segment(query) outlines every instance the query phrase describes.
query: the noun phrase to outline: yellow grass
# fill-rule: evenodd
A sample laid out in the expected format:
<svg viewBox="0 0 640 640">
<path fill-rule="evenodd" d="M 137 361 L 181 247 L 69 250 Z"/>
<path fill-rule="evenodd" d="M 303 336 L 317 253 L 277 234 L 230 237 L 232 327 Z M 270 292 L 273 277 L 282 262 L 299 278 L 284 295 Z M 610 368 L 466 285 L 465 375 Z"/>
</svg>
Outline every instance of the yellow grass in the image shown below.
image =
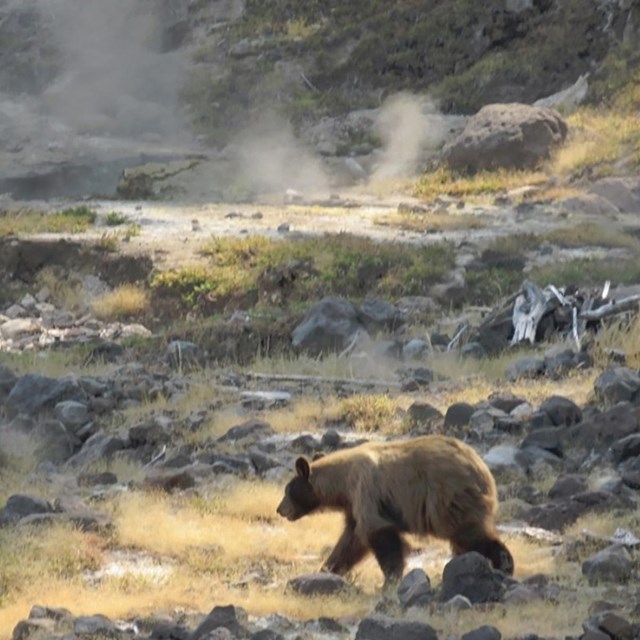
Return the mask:
<svg viewBox="0 0 640 640">
<path fill-rule="evenodd" d="M 426 232 L 430 233 L 463 230 L 479 229 L 488 226 L 488 222 L 477 215 L 451 212 L 436 212 L 410 213 L 398 212 L 379 216 L 374 219 L 374 223 L 380 226 L 396 227 L 407 231 Z"/>
<path fill-rule="evenodd" d="M 441 167 L 435 171 L 422 176 L 416 188 L 416 195 L 426 200 L 431 200 L 443 195 L 474 200 L 485 198 L 517 188 L 525 186 L 542 186 L 548 181 L 547 175 L 541 171 L 522 171 L 508 170 L 484 171 L 471 176 L 463 176 Z"/>
<path fill-rule="evenodd" d="M 82 571 L 99 569 L 107 560 L 106 542 L 90 534 L 83 534 L 67 527 L 39 530 L 26 537 L 6 532 L 0 552 L 11 553 L 13 571 L 0 571 L 0 578 L 16 580 L 0 611 L 0 638 L 8 638 L 17 621 L 26 617 L 33 604 L 69 608 L 74 615 L 102 614 L 117 620 L 179 610 L 205 613 L 215 605 L 232 604 L 244 607 L 253 615 L 266 615 L 277 612 L 295 619 L 323 616 L 360 618 L 373 609 L 383 578 L 374 558 L 370 556 L 353 571 L 351 579 L 362 592 L 359 596 L 307 599 L 284 592 L 288 579 L 318 568 L 340 535 L 343 520 L 339 514 L 319 514 L 289 524 L 274 513 L 282 493 L 282 486 L 266 482 L 232 481 L 227 488 L 219 487 L 202 496 L 169 496 L 152 493 L 130 493 L 113 498 L 112 506 L 117 532 L 110 544 L 150 555 L 167 568 L 169 573 L 158 581 L 129 575 L 93 583 L 83 580 Z M 582 607 L 556 607 L 545 602 L 545 621 L 535 620 L 541 604 L 501 607 L 482 612 L 482 624 L 496 624 L 505 635 L 515 635 L 524 630 L 570 632 L 584 617 Z M 574 568 L 558 566 L 550 548 L 518 537 L 504 537 L 516 560 L 516 576 L 519 580 L 540 572 L 565 582 L 575 579 Z M 410 542 L 419 555 L 411 555 L 410 566 L 422 566 L 437 587 L 450 553 L 447 542 L 411 537 Z M 478 625 L 478 612 L 472 618 L 465 615 L 430 614 L 429 622 L 449 634 L 466 631 Z M 255 577 L 265 576 L 264 583 Z"/>
<path fill-rule="evenodd" d="M 49 301 L 58 306 L 64 309 L 74 311 L 82 308 L 85 302 L 82 288 L 82 284 L 78 278 L 71 278 L 60 270 L 53 267 L 45 267 L 37 273 L 36 281 L 38 288 L 46 287 L 50 293 Z"/>
<path fill-rule="evenodd" d="M 622 324 L 619 322 L 612 322 L 604 327 L 596 336 L 594 353 L 597 366 L 604 369 L 609 365 L 608 352 L 612 349 L 620 349 L 625 352 L 628 366 L 634 369 L 640 368 L 640 317 L 636 316 L 629 324 Z"/>
<path fill-rule="evenodd" d="M 104 320 L 113 320 L 122 319 L 142 314 L 148 309 L 149 303 L 149 293 L 141 287 L 129 284 L 125 284 L 118 287 L 113 290 L 102 295 L 95 299 L 92 304 L 93 311 L 97 318 Z"/>
<path fill-rule="evenodd" d="M 567 118 L 570 131 L 569 140 L 555 153 L 550 165 L 550 171 L 562 177 L 568 177 L 579 174 L 587 168 L 594 168 L 604 175 L 612 171 L 614 162 L 625 156 L 637 154 L 640 147 L 640 122 L 635 110 L 608 110 L 593 108 L 582 108 Z"/>
</svg>

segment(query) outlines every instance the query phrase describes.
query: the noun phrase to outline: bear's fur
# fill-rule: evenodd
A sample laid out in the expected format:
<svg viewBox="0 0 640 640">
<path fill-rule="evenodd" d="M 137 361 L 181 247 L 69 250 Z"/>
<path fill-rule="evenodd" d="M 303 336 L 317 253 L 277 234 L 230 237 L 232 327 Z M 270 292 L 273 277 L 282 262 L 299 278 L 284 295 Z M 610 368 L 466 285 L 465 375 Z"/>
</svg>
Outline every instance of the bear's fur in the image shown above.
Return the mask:
<svg viewBox="0 0 640 640">
<path fill-rule="evenodd" d="M 489 469 L 474 449 L 454 437 L 430 435 L 407 440 L 382 443 L 368 443 L 326 455 L 309 463 L 303 456 L 296 460 L 296 476 L 287 483 L 284 496 L 277 510 L 278 514 L 292 521 L 322 509 L 341 510 L 345 516 L 345 528 L 335 547 L 323 565 L 323 570 L 344 575 L 372 550 L 385 577 L 385 585 L 393 584 L 402 577 L 408 547 L 401 534 L 429 535 L 448 540 L 455 555 L 475 550 L 485 556 L 495 568 L 512 576 L 514 568 L 513 557 L 496 533 L 494 521 L 498 505 L 495 481 Z"/>
</svg>

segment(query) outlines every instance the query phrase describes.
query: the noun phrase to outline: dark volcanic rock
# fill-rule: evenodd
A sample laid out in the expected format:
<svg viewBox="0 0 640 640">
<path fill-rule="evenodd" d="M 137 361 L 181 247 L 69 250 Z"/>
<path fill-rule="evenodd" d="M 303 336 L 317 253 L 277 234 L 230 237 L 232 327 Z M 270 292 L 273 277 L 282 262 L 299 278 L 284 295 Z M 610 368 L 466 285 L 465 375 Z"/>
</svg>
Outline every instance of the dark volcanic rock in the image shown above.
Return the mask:
<svg viewBox="0 0 640 640">
<path fill-rule="evenodd" d="M 595 584 L 605 582 L 612 582 L 618 584 L 626 582 L 630 579 L 634 565 L 633 561 L 629 553 L 624 546 L 618 545 L 614 545 L 601 551 L 585 561 L 582 566 L 582 572 L 588 579 L 591 584 Z"/>
<path fill-rule="evenodd" d="M 559 396 L 551 396 L 544 401 L 540 407 L 540 411 L 547 413 L 555 426 L 568 426 L 579 423 L 582 419 L 582 411 L 572 400 Z"/>
<path fill-rule="evenodd" d="M 286 585 L 294 592 L 305 596 L 328 595 L 351 589 L 351 586 L 342 577 L 332 573 L 324 572 L 318 572 L 299 576 L 290 580 Z"/>
<path fill-rule="evenodd" d="M 359 318 L 358 310 L 352 303 L 345 299 L 333 297 L 326 297 L 312 307 L 303 320 L 292 332 L 292 344 L 294 348 L 305 351 L 313 355 L 330 352 L 340 351 L 347 347 L 357 331 L 364 330 Z"/>
<path fill-rule="evenodd" d="M 443 159 L 453 170 L 474 172 L 499 168 L 520 169 L 535 167 L 540 161 L 549 157 L 552 150 L 564 141 L 568 131 L 566 123 L 556 110 L 516 103 L 509 104 L 490 104 L 482 107 L 478 113 L 469 120 L 460 135 L 443 148 Z"/>
<path fill-rule="evenodd" d="M 444 567 L 440 600 L 445 602 L 457 595 L 463 595 L 473 603 L 496 602 L 500 600 L 505 590 L 504 577 L 501 573 L 494 571 L 485 557 L 476 552 L 470 552 L 455 557 Z"/>
<path fill-rule="evenodd" d="M 488 625 L 484 625 L 465 634 L 461 638 L 461 640 L 501 640 L 502 637 L 500 632 L 497 628 Z"/>
<path fill-rule="evenodd" d="M 43 499 L 27 495 L 16 494 L 9 497 L 5 505 L 0 511 L 0 527 L 16 523 L 26 517 L 36 514 L 52 513 L 54 510 L 51 504 L 47 501 Z"/>
<path fill-rule="evenodd" d="M 422 569 L 416 568 L 409 572 L 403 579 L 398 587 L 397 593 L 399 601 L 404 608 L 408 608 L 414 606 L 422 606 L 427 604 L 433 599 L 433 595 L 429 578 Z"/>
<path fill-rule="evenodd" d="M 437 633 L 430 625 L 420 622 L 406 621 L 380 615 L 375 615 L 363 619 L 360 623 L 356 633 L 355 640 L 437 640 Z"/>
<path fill-rule="evenodd" d="M 613 367 L 600 374 L 594 384 L 594 390 L 597 399 L 608 407 L 620 402 L 629 401 L 633 402 L 637 400 L 640 394 L 640 376 L 634 371 L 626 367 Z"/>
<path fill-rule="evenodd" d="M 214 629 L 223 628 L 228 629 L 235 638 L 247 638 L 250 634 L 248 629 L 238 621 L 237 608 L 229 604 L 228 606 L 216 606 L 212 610 L 193 632 L 189 640 L 198 640 L 206 638 Z"/>
<path fill-rule="evenodd" d="M 71 400 L 83 403 L 87 401 L 86 394 L 76 380 L 69 378 L 54 379 L 37 374 L 27 374 L 17 379 L 6 400 L 6 406 L 10 416 L 14 416 L 20 413 L 34 415 L 40 412 L 53 410 L 56 404 L 63 401 Z"/>
<path fill-rule="evenodd" d="M 382 300 L 373 299 L 364 301 L 360 306 L 358 310 L 358 318 L 368 332 L 375 332 L 381 330 L 394 331 L 404 324 L 405 320 L 404 314 L 395 306 Z"/>
<path fill-rule="evenodd" d="M 462 402 L 456 403 L 449 406 L 446 412 L 444 420 L 444 427 L 462 427 L 468 425 L 471 417 L 476 410 L 474 406 L 470 404 Z"/>
</svg>

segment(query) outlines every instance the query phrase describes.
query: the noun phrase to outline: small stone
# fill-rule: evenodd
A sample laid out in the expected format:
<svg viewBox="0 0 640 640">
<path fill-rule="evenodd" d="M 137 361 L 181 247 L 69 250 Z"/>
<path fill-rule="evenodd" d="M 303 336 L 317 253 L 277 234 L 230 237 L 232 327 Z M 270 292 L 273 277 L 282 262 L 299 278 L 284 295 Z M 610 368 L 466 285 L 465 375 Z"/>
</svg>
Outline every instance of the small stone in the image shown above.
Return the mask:
<svg viewBox="0 0 640 640">
<path fill-rule="evenodd" d="M 597 584 L 605 582 L 621 583 L 625 583 L 630 579 L 633 568 L 633 561 L 630 555 L 624 546 L 613 545 L 584 561 L 582 568 L 582 572 L 588 579 L 591 584 Z"/>
<path fill-rule="evenodd" d="M 437 640 L 437 633 L 430 625 L 416 621 L 407 621 L 393 618 L 383 615 L 374 615 L 363 619 L 360 623 L 356 633 L 355 640 Z"/>
<path fill-rule="evenodd" d="M 328 595 L 334 594 L 351 589 L 351 587 L 342 577 L 332 573 L 324 572 L 317 572 L 304 575 L 289 580 L 286 586 L 296 593 L 307 596 Z"/>
<path fill-rule="evenodd" d="M 405 609 L 414 606 L 423 606 L 427 604 L 432 600 L 433 596 L 429 579 L 425 572 L 421 569 L 417 568 L 408 573 L 403 579 L 398 587 L 398 598 L 401 604 Z"/>
<path fill-rule="evenodd" d="M 475 411 L 475 407 L 470 404 L 462 402 L 456 403 L 449 406 L 445 415 L 444 422 L 444 427 L 463 427 L 468 425 L 471 418 Z"/>
<path fill-rule="evenodd" d="M 500 631 L 496 628 L 488 625 L 484 625 L 463 635 L 461 640 L 501 640 L 501 635 Z"/>
</svg>

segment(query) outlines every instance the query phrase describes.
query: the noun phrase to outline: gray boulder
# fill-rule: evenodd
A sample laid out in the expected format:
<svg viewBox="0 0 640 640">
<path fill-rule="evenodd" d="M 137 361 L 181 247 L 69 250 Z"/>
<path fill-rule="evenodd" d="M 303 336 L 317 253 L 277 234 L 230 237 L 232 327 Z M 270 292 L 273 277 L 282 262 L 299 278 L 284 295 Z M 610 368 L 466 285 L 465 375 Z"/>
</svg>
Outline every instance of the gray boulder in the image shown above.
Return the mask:
<svg viewBox="0 0 640 640">
<path fill-rule="evenodd" d="M 634 371 L 626 367 L 612 367 L 599 375 L 594 384 L 594 389 L 596 397 L 599 401 L 608 406 L 625 401 L 635 401 L 640 395 L 640 376 Z"/>
<path fill-rule="evenodd" d="M 341 298 L 333 297 L 326 297 L 311 308 L 301 323 L 292 331 L 292 344 L 294 348 L 316 355 L 329 352 L 341 351 L 348 346 L 358 331 L 365 331 L 359 319 L 358 309 L 349 301 Z"/>
<path fill-rule="evenodd" d="M 89 412 L 87 404 L 71 400 L 68 400 L 57 403 L 54 408 L 54 417 L 58 420 L 67 428 L 75 433 L 89 421 Z"/>
<path fill-rule="evenodd" d="M 594 182 L 590 189 L 590 192 L 604 198 L 616 207 L 621 213 L 640 213 L 640 182 L 637 178 L 607 177 Z"/>
<path fill-rule="evenodd" d="M 189 640 L 198 640 L 206 638 L 214 631 L 221 628 L 227 629 L 232 634 L 234 638 L 246 638 L 250 636 L 250 632 L 241 622 L 238 618 L 238 612 L 243 620 L 247 617 L 243 610 L 237 608 L 232 605 L 226 606 L 216 606 L 212 610 L 198 626 L 191 635 Z"/>
<path fill-rule="evenodd" d="M 500 600 L 505 590 L 505 579 L 504 575 L 493 570 L 485 557 L 476 552 L 470 552 L 455 557 L 444 567 L 440 600 L 446 602 L 457 595 L 463 595 L 473 603 L 496 602 Z"/>
<path fill-rule="evenodd" d="M 359 625 L 356 633 L 355 640 L 437 640 L 437 632 L 428 624 L 416 621 L 409 621 L 396 619 L 388 616 L 378 615 L 363 618 Z"/>
<path fill-rule="evenodd" d="M 85 393 L 76 380 L 69 377 L 58 379 L 51 378 L 37 374 L 27 374 L 19 378 L 11 390 L 6 400 L 6 405 L 8 412 L 11 417 L 21 413 L 32 415 L 51 410 L 60 402 L 70 400 L 81 402 L 86 402 L 87 398 Z"/>
<path fill-rule="evenodd" d="M 492 104 L 484 106 L 476 115 L 469 119 L 463 132 L 444 147 L 442 154 L 444 160 L 453 170 L 472 173 L 484 170 L 494 170 L 499 168 L 516 169 L 534 168 L 550 156 L 551 152 L 565 140 L 568 132 L 567 125 L 558 112 L 552 109 L 516 103 L 508 104 Z"/>
<path fill-rule="evenodd" d="M 299 576 L 290 580 L 287 585 L 293 592 L 307 596 L 318 596 L 334 594 L 351 589 L 350 585 L 340 576 L 336 574 L 325 572 L 319 572 Z"/>
<path fill-rule="evenodd" d="M 423 606 L 429 603 L 433 598 L 433 594 L 429 578 L 422 569 L 416 568 L 408 573 L 403 579 L 398 587 L 397 593 L 399 601 L 404 608 L 408 608 L 414 606 Z"/>
<path fill-rule="evenodd" d="M 630 579 L 634 565 L 633 561 L 629 553 L 624 546 L 618 545 L 614 545 L 601 551 L 585 561 L 582 566 L 582 572 L 588 579 L 591 585 L 604 582 L 613 582 L 619 584 L 626 582 Z"/>
<path fill-rule="evenodd" d="M 0 527 L 16 523 L 26 517 L 36 514 L 52 513 L 54 510 L 51 504 L 46 500 L 28 495 L 20 494 L 15 494 L 9 497 L 5 505 L 0 511 Z"/>
</svg>

